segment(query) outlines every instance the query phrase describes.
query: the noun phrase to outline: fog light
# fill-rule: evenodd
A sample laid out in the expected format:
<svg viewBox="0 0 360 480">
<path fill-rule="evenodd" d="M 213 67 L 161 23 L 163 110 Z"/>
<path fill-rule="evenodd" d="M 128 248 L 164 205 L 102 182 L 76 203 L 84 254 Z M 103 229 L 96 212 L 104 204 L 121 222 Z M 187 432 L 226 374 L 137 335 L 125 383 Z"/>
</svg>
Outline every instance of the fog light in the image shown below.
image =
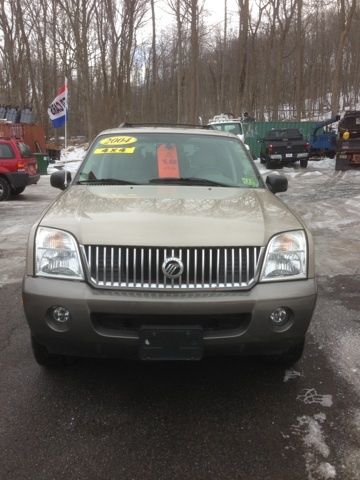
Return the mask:
<svg viewBox="0 0 360 480">
<path fill-rule="evenodd" d="M 52 318 L 56 323 L 60 323 L 63 324 L 69 321 L 70 317 L 70 311 L 63 307 L 59 306 L 55 307 L 53 307 L 52 312 Z"/>
<path fill-rule="evenodd" d="M 285 324 L 289 321 L 290 317 L 290 311 L 285 307 L 278 307 L 270 314 L 270 318 L 272 322 L 273 322 L 275 326 L 281 326 Z"/>
</svg>

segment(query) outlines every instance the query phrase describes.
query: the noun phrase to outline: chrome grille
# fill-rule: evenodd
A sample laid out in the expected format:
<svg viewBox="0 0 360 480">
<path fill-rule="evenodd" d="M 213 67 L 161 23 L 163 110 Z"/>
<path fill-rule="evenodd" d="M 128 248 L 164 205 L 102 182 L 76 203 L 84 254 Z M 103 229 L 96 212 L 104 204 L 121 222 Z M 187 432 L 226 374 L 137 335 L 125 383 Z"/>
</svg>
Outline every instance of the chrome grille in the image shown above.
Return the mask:
<svg viewBox="0 0 360 480">
<path fill-rule="evenodd" d="M 263 247 L 241 247 L 211 248 L 207 247 L 187 248 L 170 248 L 115 246 L 101 246 L 87 245 L 81 247 L 86 264 L 88 276 L 90 283 L 99 288 L 126 289 L 166 289 L 170 290 L 183 289 L 248 289 L 254 284 L 258 275 L 259 264 L 263 251 Z M 170 279 L 165 276 L 162 270 L 162 264 L 170 257 L 180 258 L 185 268 L 181 276 L 176 279 Z"/>
</svg>

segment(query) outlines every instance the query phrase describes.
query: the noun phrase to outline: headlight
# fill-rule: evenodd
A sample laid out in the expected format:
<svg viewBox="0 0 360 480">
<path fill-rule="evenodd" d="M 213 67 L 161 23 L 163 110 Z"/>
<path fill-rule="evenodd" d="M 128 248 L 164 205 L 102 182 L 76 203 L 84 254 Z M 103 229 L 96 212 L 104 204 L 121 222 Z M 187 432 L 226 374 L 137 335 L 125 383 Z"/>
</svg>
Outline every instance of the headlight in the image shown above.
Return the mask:
<svg viewBox="0 0 360 480">
<path fill-rule="evenodd" d="M 307 277 L 307 246 L 305 232 L 301 230 L 282 233 L 272 238 L 269 243 L 266 252 L 261 274 L 260 281 L 266 282 L 283 280 L 302 279 Z"/>
<path fill-rule="evenodd" d="M 39 227 L 36 234 L 35 247 L 35 256 L 36 260 L 35 270 L 35 274 L 39 276 L 73 279 L 84 279 L 78 247 L 74 237 L 70 234 L 60 230 L 49 228 Z"/>
</svg>

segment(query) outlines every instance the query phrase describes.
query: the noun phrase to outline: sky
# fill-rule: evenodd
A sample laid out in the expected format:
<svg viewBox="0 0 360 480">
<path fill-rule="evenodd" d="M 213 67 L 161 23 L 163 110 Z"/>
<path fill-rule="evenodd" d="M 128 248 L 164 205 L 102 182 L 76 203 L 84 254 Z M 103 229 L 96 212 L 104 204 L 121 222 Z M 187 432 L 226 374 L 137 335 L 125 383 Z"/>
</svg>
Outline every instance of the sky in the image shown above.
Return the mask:
<svg viewBox="0 0 360 480">
<path fill-rule="evenodd" d="M 223 25 L 224 19 L 224 12 L 225 0 L 199 0 L 199 5 L 203 1 L 205 9 L 207 13 L 206 18 L 206 23 L 211 26 Z M 159 26 L 159 29 L 165 28 L 170 22 L 174 22 L 174 17 L 170 14 L 170 10 L 167 4 L 166 0 L 158 0 L 156 4 L 156 21 Z M 228 28 L 236 28 L 238 21 L 238 13 L 237 0 L 227 0 L 228 20 Z"/>
</svg>

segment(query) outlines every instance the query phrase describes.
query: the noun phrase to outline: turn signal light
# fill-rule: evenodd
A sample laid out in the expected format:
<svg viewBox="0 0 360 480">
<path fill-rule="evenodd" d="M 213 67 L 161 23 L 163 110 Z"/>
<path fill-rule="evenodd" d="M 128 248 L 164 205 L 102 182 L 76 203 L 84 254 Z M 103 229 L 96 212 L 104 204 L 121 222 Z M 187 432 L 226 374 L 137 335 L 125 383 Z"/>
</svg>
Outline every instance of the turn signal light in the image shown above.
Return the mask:
<svg viewBox="0 0 360 480">
<path fill-rule="evenodd" d="M 25 171 L 25 162 L 23 161 L 18 161 L 17 164 L 17 170 L 20 172 Z"/>
</svg>

